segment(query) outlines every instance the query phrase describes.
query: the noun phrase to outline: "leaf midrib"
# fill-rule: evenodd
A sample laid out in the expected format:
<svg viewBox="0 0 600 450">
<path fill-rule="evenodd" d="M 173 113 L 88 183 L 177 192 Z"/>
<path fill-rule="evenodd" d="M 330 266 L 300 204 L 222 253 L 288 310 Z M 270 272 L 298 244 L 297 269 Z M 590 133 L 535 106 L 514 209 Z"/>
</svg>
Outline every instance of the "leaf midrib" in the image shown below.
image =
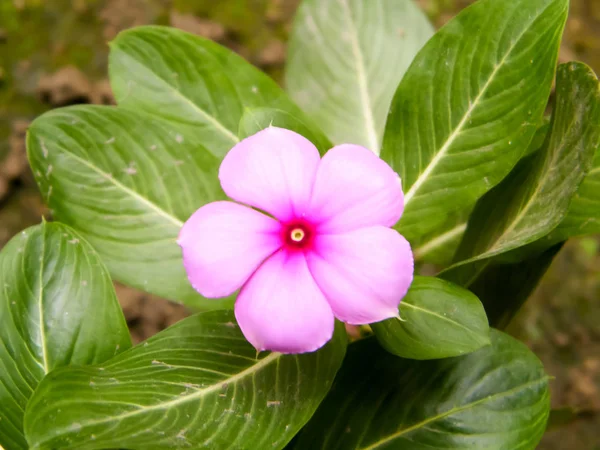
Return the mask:
<svg viewBox="0 0 600 450">
<path fill-rule="evenodd" d="M 547 8 L 540 14 L 533 18 L 524 30 L 512 44 L 506 53 L 500 61 L 494 68 L 489 78 L 473 102 L 472 102 L 456 128 L 447 139 L 439 151 L 429 163 L 425 170 L 421 173 L 405 195 L 404 200 L 405 210 L 418 189 L 426 182 L 431 173 L 444 157 L 456 139 L 462 132 L 463 127 L 466 125 L 472 113 L 478 105 L 501 69 L 502 69 L 514 50 L 520 42 L 522 38 L 527 32 L 532 24 Z"/>
<path fill-rule="evenodd" d="M 74 159 L 78 162 L 96 173 L 119 189 L 142 203 L 173 224 L 180 228 L 183 226 L 183 222 L 157 205 L 133 190 L 121 183 L 109 174 L 75 154 L 61 147 L 60 150 L 66 155 Z M 47 148 L 41 138 L 37 138 L 42 148 Z"/>
<path fill-rule="evenodd" d="M 197 390 L 191 394 L 176 396 L 176 399 L 148 406 L 143 406 L 139 409 L 118 415 L 109 416 L 111 417 L 86 422 L 84 421 L 80 422 L 82 427 L 87 427 L 107 423 L 120 421 L 132 417 L 152 411 L 169 408 L 191 401 L 202 398 L 212 393 L 221 391 L 224 383 L 230 385 L 238 381 L 259 371 L 272 362 L 280 358 L 283 354 L 273 352 L 253 365 L 230 377 L 219 381 L 209 387 Z M 56 436 L 60 434 L 61 430 L 57 430 Z"/>
<path fill-rule="evenodd" d="M 406 300 L 400 304 L 400 307 L 405 306 L 421 311 L 426 314 L 429 314 L 440 319 L 450 323 L 458 327 L 463 329 L 471 334 L 478 335 L 478 333 L 462 324 L 451 319 L 443 316 L 433 311 L 423 308 L 417 306 L 407 302 Z"/>
<path fill-rule="evenodd" d="M 39 320 L 40 334 L 42 353 L 42 363 L 45 374 L 49 373 L 48 354 L 46 334 L 44 320 L 43 293 L 43 284 L 44 262 L 46 247 L 46 241 L 45 237 L 46 229 L 46 225 L 43 221 L 41 229 L 42 246 L 41 250 L 38 284 L 39 282 L 38 290 L 39 290 L 37 299 Z"/>
<path fill-rule="evenodd" d="M 566 138 L 570 133 L 572 128 L 577 120 L 577 116 L 573 115 L 565 133 L 561 137 L 560 143 L 555 151 L 550 155 L 549 160 L 544 162 L 540 170 L 541 174 L 540 178 L 533 193 L 529 198 L 527 202 L 510 224 L 494 242 L 488 250 L 480 256 L 483 256 L 491 253 L 492 255 L 502 250 L 502 247 L 497 247 L 503 240 L 513 232 L 530 210 L 541 193 L 551 174 L 556 162 L 559 157 Z M 568 212 L 565 210 L 563 216 Z"/>
<path fill-rule="evenodd" d="M 365 66 L 363 54 L 359 42 L 357 28 L 352 16 L 351 10 L 347 0 L 339 0 L 349 23 L 349 34 L 351 47 L 356 69 L 356 73 L 361 101 L 363 105 L 363 116 L 365 120 L 365 128 L 371 151 L 377 154 L 379 153 L 379 146 L 373 111 L 370 93 L 369 93 Z"/>
<path fill-rule="evenodd" d="M 442 247 L 446 242 L 450 241 L 455 237 L 459 235 L 466 230 L 467 226 L 467 221 L 459 224 L 450 230 L 437 236 L 419 247 L 415 248 L 413 252 L 416 260 L 420 259 L 434 250 L 439 247 Z"/>
<path fill-rule="evenodd" d="M 201 108 L 195 103 L 188 98 L 167 81 L 148 68 L 147 66 L 129 54 L 124 50 L 121 49 L 123 54 L 131 61 L 135 62 L 139 66 L 144 68 L 145 72 L 150 73 L 164 86 L 166 91 L 170 92 L 175 97 L 180 99 L 184 103 L 191 107 L 195 111 L 204 118 L 206 122 L 210 123 L 221 133 L 235 144 L 239 143 L 239 138 L 216 118 Z M 119 102 L 119 108 L 132 109 L 125 104 L 121 104 L 124 102 Z"/>
<path fill-rule="evenodd" d="M 483 403 L 514 394 L 520 391 L 540 383 L 546 382 L 550 379 L 547 375 L 536 380 L 531 381 L 506 391 L 494 394 L 462 406 L 453 408 L 437 415 L 421 421 L 407 428 L 402 429 L 397 432 L 386 437 L 366 447 L 358 448 L 356 450 L 373 450 L 398 438 L 406 434 L 423 427 L 430 423 L 444 418 L 453 414 L 458 413 L 477 406 Z"/>
</svg>

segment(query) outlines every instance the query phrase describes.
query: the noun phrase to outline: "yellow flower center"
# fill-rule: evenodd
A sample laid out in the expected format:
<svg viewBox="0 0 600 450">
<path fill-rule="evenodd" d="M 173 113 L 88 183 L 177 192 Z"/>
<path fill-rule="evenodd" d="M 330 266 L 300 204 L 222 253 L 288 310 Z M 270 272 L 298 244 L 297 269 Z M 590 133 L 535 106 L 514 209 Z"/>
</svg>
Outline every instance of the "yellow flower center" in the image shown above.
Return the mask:
<svg viewBox="0 0 600 450">
<path fill-rule="evenodd" d="M 291 231 L 290 237 L 291 235 L 291 240 L 295 242 L 300 242 L 304 239 L 305 235 L 305 231 L 300 228 L 296 228 Z"/>
</svg>

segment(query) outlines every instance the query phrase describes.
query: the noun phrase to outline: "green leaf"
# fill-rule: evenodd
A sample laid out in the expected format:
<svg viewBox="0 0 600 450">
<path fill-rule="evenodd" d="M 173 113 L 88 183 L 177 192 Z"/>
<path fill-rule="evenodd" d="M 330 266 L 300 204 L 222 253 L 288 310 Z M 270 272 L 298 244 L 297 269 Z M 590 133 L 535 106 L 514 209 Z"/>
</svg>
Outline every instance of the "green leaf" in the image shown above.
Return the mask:
<svg viewBox="0 0 600 450">
<path fill-rule="evenodd" d="M 600 144 L 596 150 L 592 168 L 584 179 L 579 188 L 573 197 L 565 218 L 550 234 L 546 239 L 546 245 L 558 242 L 574 237 L 600 233 Z"/>
<path fill-rule="evenodd" d="M 180 322 L 101 366 L 60 369 L 48 375 L 41 384 L 28 405 L 25 422 L 26 436 L 32 449 L 94 449 L 121 448 L 146 450 L 182 448 L 214 448 L 281 449 L 310 418 L 328 391 L 344 357 L 347 339 L 342 326 L 338 327 L 333 339 L 318 352 L 299 355 L 283 355 L 276 353 L 264 353 L 259 356 L 242 335 L 231 311 L 215 311 L 195 315 Z"/>
<path fill-rule="evenodd" d="M 258 108 L 254 109 L 247 109 L 240 121 L 238 135 L 242 139 L 252 135 L 270 126 L 274 126 L 291 130 L 300 134 L 306 138 L 314 144 L 322 155 L 333 146 L 326 136 L 314 125 L 305 120 L 300 119 L 285 111 L 269 108 Z"/>
<path fill-rule="evenodd" d="M 438 228 L 434 231 L 412 240 L 412 245 L 414 257 L 417 262 L 423 262 L 446 266 L 451 262 L 467 227 L 468 218 L 474 208 L 470 206 L 466 209 L 462 210 L 457 213 L 449 213 L 446 221 Z"/>
<path fill-rule="evenodd" d="M 341 0 L 335 1 L 303 0 L 297 12 L 288 49 L 288 60 L 286 68 L 286 87 L 293 99 L 312 117 L 318 122 L 329 137 L 336 144 L 347 143 L 360 144 L 379 154 L 384 126 L 392 97 L 397 86 L 418 51 L 433 34 L 433 28 L 419 8 L 410 0 Z"/>
<path fill-rule="evenodd" d="M 541 124 L 537 129 L 532 140 L 529 145 L 523 157 L 524 158 L 533 153 L 541 149 L 545 142 L 547 136 L 550 130 L 551 123 L 549 117 L 544 117 Z"/>
<path fill-rule="evenodd" d="M 535 449 L 544 431 L 550 408 L 548 378 L 539 360 L 525 345 L 493 329 L 491 335 L 492 344 L 466 356 L 429 361 L 406 360 L 387 354 L 370 338 L 351 345 L 343 365 L 329 394 L 295 443 L 294 449 L 352 450 L 399 449 L 421 450 L 432 449 Z"/>
<path fill-rule="evenodd" d="M 180 249 L 176 241 L 181 226 L 194 211 L 207 202 L 224 197 L 217 179 L 219 160 L 202 147 L 201 135 L 192 127 L 182 127 L 125 109 L 99 106 L 77 106 L 48 112 L 34 121 L 29 130 L 27 141 L 29 161 L 43 196 L 57 218 L 78 230 L 98 251 L 114 278 L 126 284 L 199 308 L 218 308 L 230 305 L 230 300 L 205 300 L 193 290 L 185 274 Z"/>
<path fill-rule="evenodd" d="M 455 258 L 459 262 L 444 273 L 444 278 L 469 287 L 493 257 L 528 244 L 551 232 L 564 218 L 574 193 L 591 167 L 594 152 L 600 141 L 600 93 L 598 81 L 593 71 L 582 63 L 568 63 L 560 66 L 558 71 L 556 101 L 550 132 L 541 151 L 532 154 L 523 160 L 507 178 L 478 202 Z"/>
<path fill-rule="evenodd" d="M 284 110 L 300 117 L 302 112 L 271 79 L 230 50 L 211 41 L 173 28 L 154 26 L 144 26 L 121 32 L 111 44 L 109 65 L 111 85 L 119 106 L 137 111 L 142 111 L 164 118 L 173 127 L 192 126 L 198 137 L 197 143 L 220 158 L 238 142 L 238 125 L 245 108 L 270 107 Z"/>
<path fill-rule="evenodd" d="M 394 318 L 372 324 L 371 327 L 382 346 L 395 355 L 418 360 L 446 358 L 466 354 L 490 344 L 488 322 L 483 306 L 477 297 L 467 290 L 446 281 L 437 278 L 416 276 L 407 294 L 400 304 L 400 318 Z"/>
<path fill-rule="evenodd" d="M 46 373 L 61 366 L 101 363 L 131 346 L 129 332 L 115 294 L 109 274 L 90 245 L 71 229 L 61 224 L 44 222 L 40 225 L 29 228 L 13 238 L 0 253 L 0 363 L 0 446 L 7 450 L 28 449 L 23 433 L 23 416 L 28 399 Z"/>
<path fill-rule="evenodd" d="M 452 261 L 467 227 L 468 219 L 474 208 L 474 204 L 457 213 L 453 212 L 448 213 L 446 221 L 432 232 L 424 235 L 412 241 L 414 257 L 416 261 L 430 263 L 440 266 L 448 266 Z M 539 150 L 543 144 L 550 128 L 549 119 L 544 118 L 541 125 L 537 129 L 535 135 L 526 151 L 524 157 Z"/>
<path fill-rule="evenodd" d="M 560 243 L 537 255 L 533 255 L 521 261 L 512 263 L 505 263 L 493 260 L 481 272 L 469 288 L 473 292 L 479 297 L 484 307 L 491 326 L 501 329 L 506 328 L 512 319 L 533 292 L 546 272 L 555 257 L 564 244 Z"/>
<path fill-rule="evenodd" d="M 199 309 L 231 307 L 232 299 L 205 300 L 192 289 L 186 277 L 176 239 L 182 224 L 193 212 L 206 203 L 224 198 L 217 176 L 220 161 L 225 153 L 238 142 L 238 125 L 246 108 L 270 107 L 291 115 L 303 122 L 309 121 L 272 80 L 231 51 L 208 40 L 172 28 L 148 26 L 122 32 L 111 44 L 110 63 L 111 83 L 119 108 L 79 107 L 50 112 L 35 120 L 28 138 L 29 157 L 41 190 L 57 217 L 76 228 L 98 250 L 114 278 L 124 283 Z"/>
<path fill-rule="evenodd" d="M 568 11 L 568 0 L 481 0 L 464 10 L 438 32 L 423 48 L 405 75 L 395 94 L 386 126 L 381 156 L 400 174 L 405 192 L 405 210 L 398 227 L 410 242 L 443 226 L 448 213 L 465 209 L 504 178 L 522 156 L 533 137 L 546 105 L 552 84 L 560 39 Z"/>
</svg>

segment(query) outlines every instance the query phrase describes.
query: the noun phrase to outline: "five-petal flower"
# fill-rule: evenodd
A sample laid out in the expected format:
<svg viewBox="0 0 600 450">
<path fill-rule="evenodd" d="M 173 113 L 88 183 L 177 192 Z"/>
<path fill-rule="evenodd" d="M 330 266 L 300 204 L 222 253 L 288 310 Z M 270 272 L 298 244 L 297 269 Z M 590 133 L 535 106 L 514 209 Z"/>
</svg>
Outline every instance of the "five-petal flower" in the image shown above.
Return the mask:
<svg viewBox="0 0 600 450">
<path fill-rule="evenodd" d="M 241 141 L 228 153 L 221 164 L 219 176 L 224 193 L 237 202 L 221 201 L 207 204 L 194 213 L 181 229 L 178 242 L 182 248 L 185 268 L 192 286 L 203 296 L 211 298 L 226 297 L 241 288 L 235 306 L 235 316 L 242 331 L 254 348 L 289 353 L 309 352 L 320 348 L 332 337 L 335 317 L 349 324 L 367 324 L 397 316 L 399 303 L 406 293 L 413 279 L 413 258 L 409 243 L 391 227 L 399 220 L 403 210 L 403 194 L 399 177 L 384 161 L 363 147 L 347 144 L 334 147 L 321 159 L 316 147 L 301 135 L 285 129 L 270 127 Z"/>
</svg>

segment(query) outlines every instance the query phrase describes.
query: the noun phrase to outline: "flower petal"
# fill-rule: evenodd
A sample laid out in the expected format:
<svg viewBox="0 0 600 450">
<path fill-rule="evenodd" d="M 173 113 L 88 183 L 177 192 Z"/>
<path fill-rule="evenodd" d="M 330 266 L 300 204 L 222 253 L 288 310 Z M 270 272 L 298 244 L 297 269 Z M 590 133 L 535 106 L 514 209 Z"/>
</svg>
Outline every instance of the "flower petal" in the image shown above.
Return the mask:
<svg viewBox="0 0 600 450">
<path fill-rule="evenodd" d="M 198 210 L 186 221 L 180 232 L 178 242 L 182 249 L 184 265 L 191 284 L 203 296 L 211 298 L 223 297 L 231 294 L 241 287 L 263 261 L 281 247 L 280 224 L 275 220 L 251 208 L 231 202 L 220 201 L 205 205 Z"/>
<path fill-rule="evenodd" d="M 303 252 L 294 252 L 280 251 L 269 258 L 255 273 L 241 291 L 235 305 L 235 313 L 239 326 L 250 343 L 259 351 L 270 350 L 285 353 L 301 353 L 315 351 L 331 339 L 334 328 L 334 316 L 328 303 L 309 272 Z"/>
<path fill-rule="evenodd" d="M 364 324 L 376 322 L 398 315 L 398 305 L 406 293 L 413 279 L 413 256 L 409 244 L 406 239 L 394 230 L 380 226 L 362 229 L 339 235 L 320 235 L 315 237 L 315 250 L 307 255 L 309 268 L 317 283 L 325 295 L 335 315 L 339 320 L 351 324 Z"/>
<path fill-rule="evenodd" d="M 404 202 L 400 178 L 386 163 L 366 148 L 356 145 L 345 144 L 334 147 L 325 154 L 320 163 L 314 184 L 309 217 L 316 223 L 320 224 L 319 229 L 320 233 L 340 233 L 374 225 L 393 226 L 399 219 L 403 211 Z"/>
<path fill-rule="evenodd" d="M 319 152 L 312 143 L 302 136 L 289 130 L 275 127 L 269 127 L 241 141 L 228 153 L 221 164 L 219 176 L 223 190 L 232 199 L 265 211 L 282 221 L 287 221 L 295 217 L 300 217 L 307 210 L 316 171 L 320 160 Z"/>
</svg>

